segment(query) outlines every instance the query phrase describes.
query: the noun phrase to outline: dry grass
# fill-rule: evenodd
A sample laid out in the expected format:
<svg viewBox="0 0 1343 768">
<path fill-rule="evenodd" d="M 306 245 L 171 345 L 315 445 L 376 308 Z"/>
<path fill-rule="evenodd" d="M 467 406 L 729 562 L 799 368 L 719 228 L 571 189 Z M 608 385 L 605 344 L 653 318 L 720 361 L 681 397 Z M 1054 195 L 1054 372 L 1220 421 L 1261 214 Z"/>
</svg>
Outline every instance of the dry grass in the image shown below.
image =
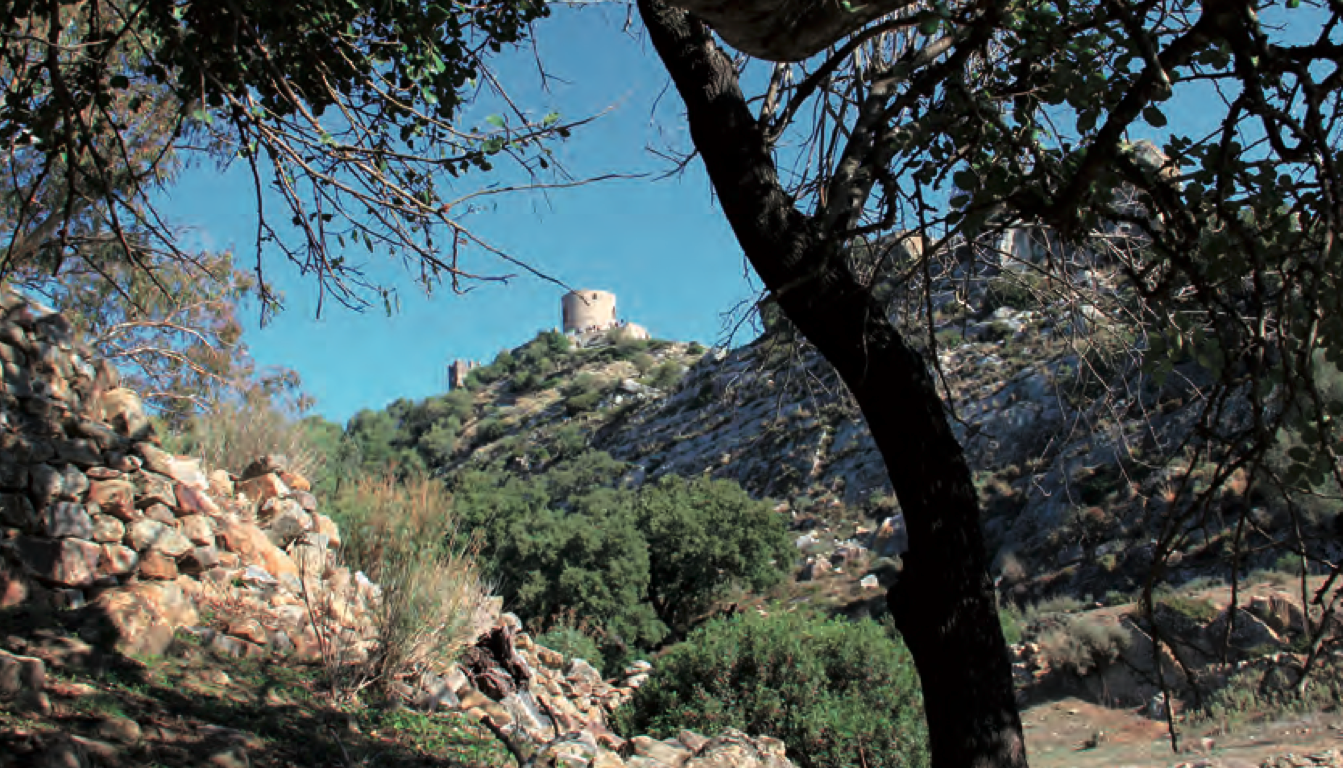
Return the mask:
<svg viewBox="0 0 1343 768">
<path fill-rule="evenodd" d="M 360 480 L 351 490 L 341 495 L 333 511 L 343 531 L 343 556 L 351 568 L 362 570 L 382 591 L 371 618 L 377 630 L 377 653 L 371 658 L 368 679 L 385 683 L 432 660 L 447 662 L 475 639 L 471 621 L 489 593 L 477 564 L 475 544 L 460 537 L 450 511 L 450 499 L 442 484 L 426 476 L 400 481 L 389 478 Z"/>
<path fill-rule="evenodd" d="M 204 466 L 239 473 L 250 463 L 261 456 L 278 454 L 287 457 L 290 471 L 312 479 L 320 469 L 324 459 L 295 419 L 261 395 L 251 395 L 234 402 L 220 403 L 214 410 L 197 415 L 178 438 L 182 443 L 175 448 L 179 452 L 200 457 Z"/>
</svg>

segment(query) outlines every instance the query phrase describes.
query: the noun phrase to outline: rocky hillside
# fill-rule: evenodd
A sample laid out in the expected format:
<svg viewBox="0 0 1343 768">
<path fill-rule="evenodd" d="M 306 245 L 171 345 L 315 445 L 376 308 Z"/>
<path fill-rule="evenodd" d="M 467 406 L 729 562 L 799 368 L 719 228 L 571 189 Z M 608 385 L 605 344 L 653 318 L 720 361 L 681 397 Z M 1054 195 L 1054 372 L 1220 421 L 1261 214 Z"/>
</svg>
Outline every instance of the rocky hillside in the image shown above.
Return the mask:
<svg viewBox="0 0 1343 768">
<path fill-rule="evenodd" d="M 1075 275 L 1093 304 L 1079 304 L 1075 286 L 1056 285 L 1021 271 L 952 269 L 934 283 L 932 331 L 938 343 L 937 371 L 985 503 L 985 527 L 999 574 L 1026 597 L 1061 592 L 1097 595 L 1134 589 L 1146 573 L 1174 479 L 1191 468 L 1196 482 L 1212 470 L 1180 461 L 1177 448 L 1191 433 L 1200 409 L 1197 370 L 1178 369 L 1161 385 L 1142 373 L 1131 347 L 1134 330 L 1114 320 L 1118 295 L 1104 269 L 1096 265 Z M 777 323 L 773 331 L 737 349 L 705 349 L 696 344 L 618 339 L 574 349 L 558 334 L 544 334 L 474 374 L 464 389 L 401 408 L 392 418 L 400 423 L 419 422 L 404 442 L 442 474 L 491 463 L 520 473 L 542 471 L 555 459 L 582 447 L 600 449 L 632 465 L 632 482 L 668 474 L 732 478 L 755 496 L 778 499 L 800 528 L 820 528 L 813 538 L 843 546 L 882 547 L 887 555 L 899 552 L 902 526 L 882 462 L 859 415 L 826 363 Z M 1223 531 L 1191 537 L 1170 575 L 1177 582 L 1213 572 Z M 1231 482 L 1218 503 L 1229 510 L 1245 504 L 1259 508 L 1264 531 L 1290 517 L 1280 497 Z M 1245 565 L 1271 568 L 1284 552 L 1270 536 Z M 1339 504 L 1320 500 L 1307 523 L 1327 535 Z M 1320 557 L 1343 556 L 1343 543 L 1331 534 L 1320 539 Z M 919 343 L 928 344 L 926 317 L 910 316 L 908 330 Z M 444 449 L 435 426 L 446 422 L 455 441 Z"/>
</svg>

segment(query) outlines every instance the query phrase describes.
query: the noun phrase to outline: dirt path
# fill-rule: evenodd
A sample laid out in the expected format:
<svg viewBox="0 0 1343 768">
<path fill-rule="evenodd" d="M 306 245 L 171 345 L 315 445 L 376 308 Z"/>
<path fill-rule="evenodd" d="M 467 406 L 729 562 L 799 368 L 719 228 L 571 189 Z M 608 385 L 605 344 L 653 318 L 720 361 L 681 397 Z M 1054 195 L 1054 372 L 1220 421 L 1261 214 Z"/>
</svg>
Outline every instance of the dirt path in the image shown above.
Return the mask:
<svg viewBox="0 0 1343 768">
<path fill-rule="evenodd" d="M 1033 707 L 1022 713 L 1031 764 L 1037 768 L 1169 768 L 1185 764 L 1215 768 L 1256 768 L 1270 758 L 1286 754 L 1315 755 L 1331 749 L 1343 751 L 1343 715 L 1336 713 L 1311 715 L 1292 720 L 1241 724 L 1225 734 L 1213 724 L 1181 732 L 1182 754 L 1173 754 L 1165 726 L 1130 711 L 1106 709 L 1074 698 Z M 1092 749 L 1084 746 L 1099 731 L 1105 735 Z"/>
</svg>

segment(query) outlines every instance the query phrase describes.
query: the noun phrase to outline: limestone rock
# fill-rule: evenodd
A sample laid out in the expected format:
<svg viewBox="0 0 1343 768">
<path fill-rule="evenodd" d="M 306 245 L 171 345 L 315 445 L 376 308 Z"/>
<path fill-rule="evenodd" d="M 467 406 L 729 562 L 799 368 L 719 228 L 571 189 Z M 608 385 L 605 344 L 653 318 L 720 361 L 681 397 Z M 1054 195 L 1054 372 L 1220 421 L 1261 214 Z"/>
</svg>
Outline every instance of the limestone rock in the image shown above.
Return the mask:
<svg viewBox="0 0 1343 768">
<path fill-rule="evenodd" d="M 179 562 L 179 568 L 185 572 L 198 575 L 217 566 L 221 563 L 221 554 L 217 548 L 211 545 L 197 546 L 184 555 Z"/>
<path fill-rule="evenodd" d="M 25 532 L 36 532 L 38 525 L 38 517 L 27 495 L 20 493 L 2 493 L 0 497 L 0 526 L 17 528 Z"/>
<path fill-rule="evenodd" d="M 130 481 L 120 480 L 94 481 L 89 490 L 87 498 L 89 503 L 98 505 L 102 512 L 124 521 L 129 521 L 135 519 L 135 487 Z"/>
<path fill-rule="evenodd" d="M 104 543 L 101 548 L 98 572 L 103 575 L 124 576 L 134 572 L 139 561 L 139 556 L 134 549 L 116 543 Z"/>
<path fill-rule="evenodd" d="M 119 542 L 123 540 L 125 533 L 125 526 L 121 521 L 109 515 L 96 514 L 92 516 L 92 540 L 99 542 Z"/>
<path fill-rule="evenodd" d="M 143 553 L 149 550 L 157 551 L 173 558 L 179 557 L 193 548 L 192 543 L 178 531 L 155 520 L 141 519 L 132 524 L 128 532 L 129 543 L 139 552 Z"/>
<path fill-rule="evenodd" d="M 103 391 L 100 400 L 103 421 L 111 425 L 121 436 L 134 440 L 148 439 L 152 434 L 152 428 L 139 396 L 131 390 L 119 388 Z"/>
<path fill-rule="evenodd" d="M 22 537 L 17 541 L 17 550 L 24 565 L 38 579 L 57 586 L 68 587 L 82 587 L 91 585 L 95 578 L 101 557 L 101 547 L 94 543 L 77 539 L 65 539 L 53 540 Z"/>
<path fill-rule="evenodd" d="M 223 539 L 228 550 L 237 553 L 245 564 L 260 566 L 275 577 L 280 578 L 286 575 L 297 577 L 299 572 L 293 560 L 271 542 L 261 530 L 254 525 L 227 516 L 220 519 L 219 534 Z"/>
<path fill-rule="evenodd" d="M 314 514 L 312 518 L 314 522 L 314 528 L 317 533 L 327 537 L 328 546 L 334 549 L 340 549 L 342 542 L 338 526 L 332 519 L 322 514 Z"/>
<path fill-rule="evenodd" d="M 180 483 L 175 488 L 177 507 L 183 515 L 203 515 L 213 517 L 218 517 L 222 513 L 218 506 L 205 491 L 194 486 Z"/>
<path fill-rule="evenodd" d="M 162 504 L 170 507 L 176 504 L 176 493 L 173 486 L 173 482 L 167 477 L 147 470 L 142 470 L 135 475 L 136 507 L 143 508 L 156 504 Z"/>
<path fill-rule="evenodd" d="M 177 628 L 194 626 L 199 623 L 199 617 L 193 603 L 175 581 L 144 582 L 105 591 L 89 606 L 87 620 L 92 631 L 99 633 L 120 652 L 127 655 L 161 655 L 171 642 Z"/>
<path fill-rule="evenodd" d="M 28 487 L 29 481 L 28 466 L 11 460 L 7 455 L 0 455 L 0 489 L 13 490 L 22 490 Z"/>
<path fill-rule="evenodd" d="M 284 455 L 274 454 L 267 454 L 259 457 L 252 461 L 244 470 L 242 474 L 242 480 L 248 480 L 268 474 L 278 474 L 287 471 L 289 467 L 288 459 Z"/>
<path fill-rule="evenodd" d="M 233 481 L 227 472 L 223 470 L 214 470 L 208 474 L 209 485 L 208 490 L 214 496 L 227 499 L 233 497 L 234 493 L 234 485 Z"/>
<path fill-rule="evenodd" d="M 290 492 L 278 475 L 273 473 L 268 473 L 246 479 L 235 484 L 235 493 L 259 505 L 270 499 L 287 496 Z"/>
<path fill-rule="evenodd" d="M 138 567 L 138 572 L 141 577 L 147 579 L 170 581 L 176 579 L 179 575 L 176 561 L 162 552 L 151 549 L 142 553 Z"/>
<path fill-rule="evenodd" d="M 215 544 L 215 535 L 214 526 L 209 518 L 201 515 L 189 515 L 179 518 L 178 522 L 180 532 L 194 544 L 202 546 Z"/>
<path fill-rule="evenodd" d="M 93 521 L 81 503 L 62 501 L 51 504 L 44 509 L 40 516 L 42 533 L 51 538 L 67 538 L 90 539 L 94 537 Z"/>
<path fill-rule="evenodd" d="M 126 744 L 135 744 L 140 740 L 142 732 L 139 724 L 129 718 L 114 716 L 109 716 L 100 720 L 95 729 L 97 734 L 101 739 Z"/>
<path fill-rule="evenodd" d="M 0 649 L 0 702 L 8 706 L 15 705 L 23 709 L 41 709 L 43 691 L 46 685 L 45 664 L 41 659 L 15 655 Z"/>
</svg>

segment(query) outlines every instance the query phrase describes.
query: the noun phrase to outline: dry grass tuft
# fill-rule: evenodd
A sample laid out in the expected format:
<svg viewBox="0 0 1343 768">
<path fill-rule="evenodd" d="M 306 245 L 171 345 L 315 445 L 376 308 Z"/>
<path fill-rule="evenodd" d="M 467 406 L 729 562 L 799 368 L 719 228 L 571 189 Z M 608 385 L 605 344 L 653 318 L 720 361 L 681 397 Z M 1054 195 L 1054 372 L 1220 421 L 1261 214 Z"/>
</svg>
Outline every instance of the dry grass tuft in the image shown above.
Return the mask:
<svg viewBox="0 0 1343 768">
<path fill-rule="evenodd" d="M 448 662 L 463 648 L 474 641 L 473 617 L 490 594 L 477 564 L 475 543 L 460 536 L 450 510 L 450 498 L 441 483 L 426 476 L 397 481 L 391 478 L 366 478 L 338 498 L 333 515 L 341 525 L 343 536 L 343 555 L 350 567 L 361 570 L 382 590 L 372 620 L 377 629 L 377 652 L 370 661 L 369 679 L 386 684 L 400 675 L 422 667 L 433 661 Z"/>
</svg>

